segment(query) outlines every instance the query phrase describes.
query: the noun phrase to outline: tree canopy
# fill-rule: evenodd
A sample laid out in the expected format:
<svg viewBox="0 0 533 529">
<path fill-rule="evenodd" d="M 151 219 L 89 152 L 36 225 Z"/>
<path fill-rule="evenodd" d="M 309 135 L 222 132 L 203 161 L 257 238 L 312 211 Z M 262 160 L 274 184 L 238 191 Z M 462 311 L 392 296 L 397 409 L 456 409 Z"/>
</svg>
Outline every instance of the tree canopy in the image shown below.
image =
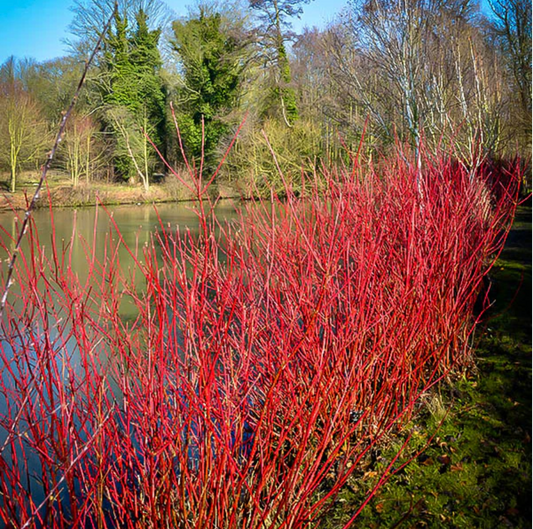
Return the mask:
<svg viewBox="0 0 533 529">
<path fill-rule="evenodd" d="M 219 142 L 230 130 L 230 122 L 227 115 L 237 106 L 247 60 L 246 54 L 249 42 L 245 35 L 226 18 L 221 14 L 206 6 L 201 6 L 197 14 L 185 20 L 175 21 L 173 25 L 174 34 L 172 45 L 179 57 L 182 74 L 182 80 L 177 90 L 180 113 L 178 120 L 188 149 L 191 155 L 196 158 L 200 157 L 202 149 L 210 160 Z"/>
<path fill-rule="evenodd" d="M 300 180 L 300 170 L 313 171 L 322 160 L 343 161 L 365 133 L 364 149 L 368 154 L 393 147 L 398 141 L 416 151 L 422 141 L 430 150 L 451 146 L 462 163 L 472 163 L 480 151 L 492 158 L 531 154 L 531 3 L 525 0 L 490 0 L 490 10 L 481 10 L 475 0 L 350 0 L 325 28 L 307 28 L 298 36 L 291 25 L 304 12 L 310 0 L 206 0 L 181 17 L 171 14 L 162 0 L 121 0 L 77 106 L 77 122 L 67 130 L 62 163 L 75 183 L 80 181 L 81 137 L 93 163 L 83 154 L 85 168 L 92 166 L 95 180 L 101 177 L 142 184 L 148 189 L 153 174 L 166 170 L 155 149 L 175 165 L 183 162 L 168 104 L 173 103 L 186 155 L 209 171 L 217 166 L 239 123 L 248 116 L 226 167 L 220 177 L 262 188 L 265 180 L 276 180 L 277 164 Z M 17 172 L 39 161 L 41 149 L 32 143 L 58 124 L 76 86 L 85 58 L 114 9 L 115 0 L 74 0 L 72 54 L 41 63 L 28 59 L 9 59 L 0 68 L 3 153 L 1 167 L 15 183 Z M 13 163 L 7 154 L 15 114 L 23 110 L 21 126 L 28 134 Z M 280 146 L 276 165 L 262 133 L 266 130 L 272 136 L 270 144 Z M 6 90 L 15 79 L 16 91 Z"/>
<path fill-rule="evenodd" d="M 108 126 L 115 134 L 119 153 L 115 158 L 115 165 L 119 174 L 126 179 L 138 173 L 136 157 L 141 155 L 145 167 L 152 164 L 147 162 L 146 158 L 152 147 L 143 143 L 148 140 L 142 140 L 145 134 L 149 135 L 151 141 L 164 153 L 166 89 L 160 74 L 162 63 L 158 47 L 161 30 L 150 30 L 147 23 L 148 19 L 147 15 L 141 8 L 136 14 L 134 28 L 130 28 L 128 18 L 116 12 L 114 26 L 105 40 L 105 47 L 100 85 L 105 110 L 104 119 Z M 128 134 L 140 136 L 142 148 L 140 153 L 124 144 L 129 142 L 124 135 L 124 131 L 131 128 Z M 155 154 L 151 152 L 150 159 Z"/>
</svg>

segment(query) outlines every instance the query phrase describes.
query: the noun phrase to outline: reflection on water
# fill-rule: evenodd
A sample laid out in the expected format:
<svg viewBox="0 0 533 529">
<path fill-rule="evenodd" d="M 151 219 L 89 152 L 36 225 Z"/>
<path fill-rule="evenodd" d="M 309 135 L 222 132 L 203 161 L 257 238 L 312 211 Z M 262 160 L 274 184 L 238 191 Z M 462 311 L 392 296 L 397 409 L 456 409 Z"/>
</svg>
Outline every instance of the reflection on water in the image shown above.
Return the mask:
<svg viewBox="0 0 533 529">
<path fill-rule="evenodd" d="M 63 243 L 68 243 L 75 231 L 72 256 L 74 267 L 81 272 L 86 265 L 85 254 L 80 239 L 83 239 L 92 246 L 95 235 L 96 251 L 101 248 L 112 224 L 108 217 L 111 216 L 118 227 L 126 244 L 133 248 L 137 243 L 141 245 L 149 241 L 150 234 L 160 229 L 160 223 L 166 228 L 188 228 L 193 232 L 198 230 L 198 219 L 193 204 L 173 204 L 145 205 L 111 206 L 106 208 L 56 209 L 53 213 L 53 219 L 48 209 L 37 210 L 32 214 L 37 226 L 41 245 L 50 246 L 52 238 L 52 225 L 55 225 L 55 236 L 58 247 Z M 0 226 L 15 239 L 19 225 L 15 212 L 1 212 L 0 217 Z M 229 220 L 236 217 L 235 205 L 230 203 L 220 203 L 215 210 L 218 218 Z M 123 249 L 121 257 L 127 258 L 127 253 Z M 23 213 L 18 212 L 18 216 L 22 217 Z M 0 257 L 5 260 L 6 255 Z"/>
<path fill-rule="evenodd" d="M 113 206 L 104 208 L 60 209 L 54 210 L 53 217 L 48 209 L 37 210 L 32 214 L 37 227 L 40 247 L 44 247 L 47 257 L 52 258 L 51 248 L 55 236 L 55 244 L 59 259 L 64 261 L 64 266 L 70 268 L 84 283 L 87 277 L 89 262 L 93 254 L 97 261 L 102 261 L 105 256 L 106 242 L 111 241 L 118 243 L 119 239 L 113 227 L 114 222 L 120 231 L 122 240 L 142 263 L 142 247 L 149 242 L 152 235 L 162 231 L 162 227 L 171 232 L 178 228 L 182 231 L 189 229 L 193 234 L 198 232 L 199 222 L 192 203 L 173 204 Z M 23 217 L 23 212 L 2 212 L 0 216 L 0 225 L 5 231 L 2 237 L 8 246 L 6 232 L 15 240 Z M 235 219 L 237 215 L 234 203 L 223 202 L 216 206 L 217 219 L 228 220 Z M 134 269 L 134 262 L 129 252 L 124 245 L 118 245 L 118 258 L 123 272 L 128 276 L 128 270 Z M 120 308 L 121 315 L 126 318 L 134 317 L 135 310 L 125 299 Z M 3 272 L 6 272 L 10 255 L 0 247 L 0 256 Z M 143 275 L 136 273 L 135 278 L 135 289 L 139 292 L 145 288 Z M 22 245 L 23 251 L 28 247 L 26 239 Z"/>
</svg>

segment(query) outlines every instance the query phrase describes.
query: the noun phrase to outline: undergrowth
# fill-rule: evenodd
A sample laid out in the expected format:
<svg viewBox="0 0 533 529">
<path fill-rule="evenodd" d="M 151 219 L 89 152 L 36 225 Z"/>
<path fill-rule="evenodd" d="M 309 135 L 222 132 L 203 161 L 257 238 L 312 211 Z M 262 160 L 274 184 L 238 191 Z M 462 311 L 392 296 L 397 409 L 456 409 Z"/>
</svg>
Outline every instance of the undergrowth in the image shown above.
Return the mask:
<svg viewBox="0 0 533 529">
<path fill-rule="evenodd" d="M 199 231 L 172 230 L 161 221 L 158 231 L 143 248 L 128 248 L 135 265 L 126 271 L 119 261 L 118 245 L 126 245 L 114 220 L 101 260 L 91 240 L 84 240 L 87 268 L 83 276 L 72 268 L 72 242 L 40 241 L 38 226 L 30 223 L 28 248 L 20 253 L 13 276 L 18 290 L 12 290 L 3 314 L 0 345 L 0 518 L 8 527 L 146 528 L 305 529 L 315 526 L 323 512 L 343 499 L 344 490 L 356 487 L 363 493 L 347 523 L 354 521 L 407 451 L 417 454 L 428 441 L 425 429 L 410 425 L 428 398 L 435 420 L 441 420 L 446 406 L 430 395 L 455 373 L 467 372 L 473 365 L 471 342 L 477 324 L 474 308 L 485 278 L 502 248 L 515 210 L 521 173 L 519 163 L 497 169 L 482 163 L 471 170 L 447 156 L 424 156 L 422 174 L 407 152 L 375 166 L 354 160 L 352 167 L 326 168 L 305 187 L 305 196 L 297 196 L 282 173 L 284 201 L 272 191 L 269 199 L 247 204 L 238 221 L 224 225 L 214 214 L 215 202 L 208 191 L 217 173 L 205 181 L 203 167 L 189 167 L 187 179 L 175 174 L 195 197 Z M 424 465 L 428 472 L 456 472 L 448 460 L 454 444 L 443 424 L 439 432 L 437 465 Z M 118 311 L 124 301 L 136 308 L 136 316 L 124 321 Z M 6 255 L 12 254 L 13 236 L 4 229 L 1 245 Z M 402 479 L 409 481 L 411 469 L 406 465 Z M 3 269 L 3 287 L 10 277 Z M 146 289 L 138 291 L 139 277 Z"/>
</svg>

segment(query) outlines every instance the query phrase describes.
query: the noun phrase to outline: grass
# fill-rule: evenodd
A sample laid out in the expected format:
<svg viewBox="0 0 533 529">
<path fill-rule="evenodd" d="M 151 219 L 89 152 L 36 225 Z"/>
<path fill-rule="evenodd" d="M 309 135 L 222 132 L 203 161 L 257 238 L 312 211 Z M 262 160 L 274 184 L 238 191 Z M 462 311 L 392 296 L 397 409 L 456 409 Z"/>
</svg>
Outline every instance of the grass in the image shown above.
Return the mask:
<svg viewBox="0 0 533 529">
<path fill-rule="evenodd" d="M 403 459 L 415 458 L 402 469 L 399 461 L 394 468 L 401 468 L 377 493 L 355 522 L 354 527 L 375 528 L 417 527 L 440 528 L 527 528 L 531 525 L 531 206 L 524 206 L 519 209 L 505 248 L 491 274 L 491 298 L 494 302 L 487 314 L 475 340 L 477 355 L 476 369 L 465 375 L 452 386 L 443 386 L 438 393 L 427 399 L 425 409 L 417 419 L 405 427 L 412 435 L 409 451 Z M 345 488 L 320 527 L 326 529 L 341 528 L 359 506 L 369 483 L 378 478 L 404 439 L 398 438 L 381 451 L 374 454 L 366 469 Z M 428 444 L 427 449 L 419 453 Z"/>
<path fill-rule="evenodd" d="M 101 180 L 94 180 L 87 184 L 84 180 L 74 187 L 70 178 L 67 174 L 59 171 L 52 171 L 47 179 L 47 184 L 50 191 L 50 201 L 42 200 L 37 203 L 37 207 L 47 208 L 51 202 L 54 207 L 77 207 L 94 206 L 96 202 L 107 205 L 144 204 L 189 201 L 194 198 L 185 187 L 172 176 L 156 183 L 151 183 L 149 190 L 145 190 L 141 184 L 133 185 L 118 182 L 112 183 Z M 8 182 L 0 177 L 0 210 L 26 210 L 26 195 L 31 195 L 35 189 L 38 181 L 38 174 L 27 172 L 20 175 L 16 193 L 8 193 Z M 222 198 L 230 198 L 237 197 L 238 193 L 230 186 L 219 184 L 209 191 Z"/>
</svg>

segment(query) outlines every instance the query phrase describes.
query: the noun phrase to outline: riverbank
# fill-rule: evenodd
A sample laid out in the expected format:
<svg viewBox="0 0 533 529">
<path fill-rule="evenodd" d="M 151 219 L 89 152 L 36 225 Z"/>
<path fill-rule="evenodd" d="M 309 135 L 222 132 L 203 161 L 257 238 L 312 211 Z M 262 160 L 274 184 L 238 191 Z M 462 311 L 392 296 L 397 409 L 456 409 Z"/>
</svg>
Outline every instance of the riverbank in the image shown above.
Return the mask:
<svg viewBox="0 0 533 529">
<path fill-rule="evenodd" d="M 428 403 L 425 413 L 404 429 L 413 435 L 407 454 L 394 464 L 398 472 L 381 488 L 356 520 L 354 527 L 373 528 L 421 527 L 434 528 L 531 528 L 531 342 L 531 206 L 520 208 L 503 252 L 491 274 L 491 298 L 494 303 L 479 329 L 476 341 L 477 371 L 459 380 L 454 387 L 444 386 Z M 342 527 L 360 505 L 375 479 L 380 476 L 405 439 L 399 439 L 390 448 L 374 454 L 373 461 L 357 479 L 349 482 L 321 524 L 321 529 L 337 529 Z"/>
<path fill-rule="evenodd" d="M 191 192 L 175 178 L 171 176 L 158 183 L 153 183 L 147 191 L 141 184 L 132 185 L 124 183 L 82 182 L 74 187 L 70 180 L 60 173 L 51 173 L 47 179 L 48 193 L 43 192 L 36 207 L 48 207 L 50 202 L 54 208 L 63 207 L 82 207 L 93 206 L 98 203 L 108 205 L 151 204 L 188 201 L 193 199 Z M 0 211 L 19 210 L 26 209 L 27 200 L 31 200 L 38 182 L 38 176 L 33 173 L 28 173 L 21 176 L 15 193 L 8 192 L 5 187 L 0 192 Z M 239 196 L 238 191 L 225 185 L 213 186 L 213 192 L 223 198 L 234 198 Z"/>
</svg>

